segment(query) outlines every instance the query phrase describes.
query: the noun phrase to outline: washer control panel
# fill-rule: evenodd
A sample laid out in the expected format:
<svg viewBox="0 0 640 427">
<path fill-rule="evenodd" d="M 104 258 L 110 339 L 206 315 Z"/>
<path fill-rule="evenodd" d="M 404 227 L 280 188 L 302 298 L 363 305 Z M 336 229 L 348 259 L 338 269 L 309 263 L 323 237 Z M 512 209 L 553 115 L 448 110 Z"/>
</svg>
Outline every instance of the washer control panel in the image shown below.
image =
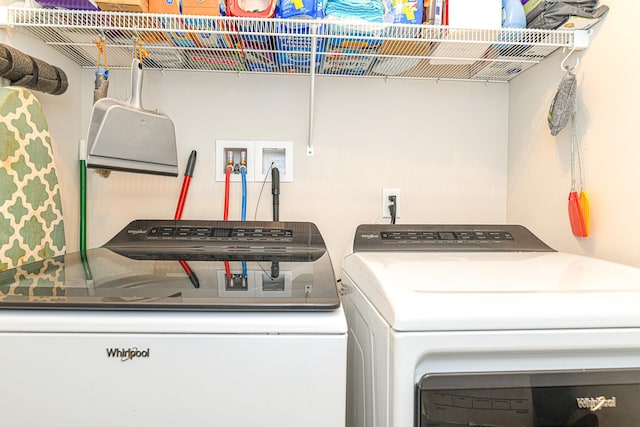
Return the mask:
<svg viewBox="0 0 640 427">
<path fill-rule="evenodd" d="M 224 241 L 267 241 L 278 242 L 282 241 L 291 242 L 293 239 L 293 231 L 290 229 L 284 229 L 264 227 L 247 227 L 225 228 L 202 225 L 198 226 L 184 225 L 178 226 L 174 225 L 152 226 L 145 235 L 147 239 L 170 240 L 201 240 Z"/>
</svg>

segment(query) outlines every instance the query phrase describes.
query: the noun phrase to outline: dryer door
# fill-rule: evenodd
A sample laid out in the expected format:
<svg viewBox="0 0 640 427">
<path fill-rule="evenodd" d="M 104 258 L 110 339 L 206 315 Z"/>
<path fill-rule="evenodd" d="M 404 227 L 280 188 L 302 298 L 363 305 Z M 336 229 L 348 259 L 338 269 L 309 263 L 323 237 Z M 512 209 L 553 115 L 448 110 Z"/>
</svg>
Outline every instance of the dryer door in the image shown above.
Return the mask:
<svg viewBox="0 0 640 427">
<path fill-rule="evenodd" d="M 491 426 L 496 427 L 632 427 L 640 425 L 640 410 L 637 403 L 640 399 L 640 370 L 630 369 L 609 370 L 552 371 L 458 374 L 426 374 L 417 385 L 417 405 L 419 427 Z"/>
</svg>

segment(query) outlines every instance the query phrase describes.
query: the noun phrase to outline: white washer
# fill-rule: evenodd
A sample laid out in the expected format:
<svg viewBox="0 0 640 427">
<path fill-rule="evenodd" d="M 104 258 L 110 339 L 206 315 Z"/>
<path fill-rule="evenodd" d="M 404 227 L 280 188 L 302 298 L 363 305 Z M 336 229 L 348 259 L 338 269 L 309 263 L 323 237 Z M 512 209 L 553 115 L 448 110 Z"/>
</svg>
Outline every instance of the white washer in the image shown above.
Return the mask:
<svg viewBox="0 0 640 427">
<path fill-rule="evenodd" d="M 640 425 L 640 411 L 636 411 L 640 392 L 640 269 L 595 259 L 554 251 L 521 226 L 426 225 L 362 225 L 356 231 L 353 253 L 344 258 L 342 270 L 343 302 L 349 327 L 347 427 L 439 427 L 443 426 L 566 427 L 633 427 Z"/>
<path fill-rule="evenodd" d="M 104 247 L 46 260 L 0 273 L 0 365 L 4 366 L 0 386 L 0 424 L 10 426 L 206 426 L 337 427 L 345 425 L 347 325 L 339 299 L 330 259 L 317 228 L 311 223 L 284 223 L 184 221 L 134 221 Z M 193 273 L 187 275 L 178 260 L 185 261 Z M 225 267 L 227 260 L 233 278 L 227 281 Z"/>
</svg>

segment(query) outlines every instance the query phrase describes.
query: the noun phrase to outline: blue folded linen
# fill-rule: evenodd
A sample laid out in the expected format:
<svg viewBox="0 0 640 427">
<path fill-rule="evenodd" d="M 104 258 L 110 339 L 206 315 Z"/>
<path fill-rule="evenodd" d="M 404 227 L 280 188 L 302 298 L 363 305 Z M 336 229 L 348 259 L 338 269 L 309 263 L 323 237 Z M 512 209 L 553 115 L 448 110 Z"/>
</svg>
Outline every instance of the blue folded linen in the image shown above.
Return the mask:
<svg viewBox="0 0 640 427">
<path fill-rule="evenodd" d="M 327 17 L 333 17 L 343 19 L 360 19 L 369 22 L 376 23 L 380 23 L 384 22 L 383 18 L 384 12 L 384 4 L 379 0 L 328 0 L 325 12 Z"/>
</svg>

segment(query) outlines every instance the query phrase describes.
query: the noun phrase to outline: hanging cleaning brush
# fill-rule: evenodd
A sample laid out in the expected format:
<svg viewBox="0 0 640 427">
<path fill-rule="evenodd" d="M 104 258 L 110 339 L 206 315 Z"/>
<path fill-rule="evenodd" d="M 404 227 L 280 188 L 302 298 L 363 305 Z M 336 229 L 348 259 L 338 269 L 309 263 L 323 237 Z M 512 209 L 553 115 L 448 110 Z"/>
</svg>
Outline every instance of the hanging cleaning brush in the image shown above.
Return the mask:
<svg viewBox="0 0 640 427">
<path fill-rule="evenodd" d="M 109 82 L 109 71 L 106 52 L 106 39 L 102 36 L 100 40 L 94 41 L 98 51 L 95 75 L 94 97 L 93 99 L 94 103 L 103 98 L 107 97 Z"/>
<path fill-rule="evenodd" d="M 588 237 L 590 230 L 590 207 L 587 194 L 584 190 L 584 179 L 579 137 L 576 119 L 576 108 L 574 103 L 574 108 L 571 115 L 572 128 L 571 147 L 571 187 L 569 196 L 568 209 L 570 222 L 573 234 L 578 237 Z M 580 192 L 577 191 L 576 184 L 577 177 L 579 177 L 580 188 Z"/>
<path fill-rule="evenodd" d="M 101 37 L 100 40 L 93 41 L 98 50 L 95 74 L 93 102 L 94 104 L 99 100 L 107 97 L 109 84 L 109 70 L 106 51 L 106 41 L 105 37 Z M 96 169 L 95 172 L 105 178 L 109 176 L 111 171 L 104 169 Z"/>
</svg>

